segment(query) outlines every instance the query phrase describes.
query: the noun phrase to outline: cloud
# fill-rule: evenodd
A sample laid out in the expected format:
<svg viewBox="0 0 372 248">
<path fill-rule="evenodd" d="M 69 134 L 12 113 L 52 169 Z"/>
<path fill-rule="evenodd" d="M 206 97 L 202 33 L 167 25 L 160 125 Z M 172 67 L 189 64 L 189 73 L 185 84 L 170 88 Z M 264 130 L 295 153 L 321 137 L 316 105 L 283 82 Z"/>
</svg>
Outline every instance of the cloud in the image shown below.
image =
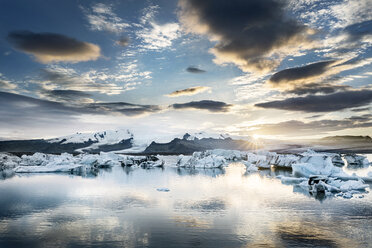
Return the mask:
<svg viewBox="0 0 372 248">
<path fill-rule="evenodd" d="M 364 107 L 366 108 L 361 108 L 351 109 L 351 111 L 356 112 L 361 112 L 368 111 L 371 109 L 368 107 Z"/>
<path fill-rule="evenodd" d="M 360 41 L 367 37 L 371 38 L 372 34 L 372 20 L 368 20 L 360 23 L 356 23 L 348 26 L 343 30 L 349 37 L 349 41 L 353 42 L 356 41 Z"/>
<path fill-rule="evenodd" d="M 158 6 L 150 6 L 144 10 L 144 14 L 141 19 L 141 24 L 137 24 L 142 28 L 136 32 L 137 37 L 142 41 L 142 45 L 141 43 L 142 48 L 152 50 L 160 50 L 172 46 L 173 41 L 177 39 L 181 36 L 181 32 L 179 24 L 174 22 L 167 23 L 163 24 L 159 24 L 154 21 L 154 17 L 157 12 Z"/>
<path fill-rule="evenodd" d="M 124 37 L 120 38 L 120 39 L 116 41 L 116 44 L 121 46 L 124 47 L 128 46 L 129 44 L 129 38 L 125 37 Z"/>
<path fill-rule="evenodd" d="M 49 90 L 70 90 L 88 92 L 98 92 L 110 95 L 119 94 L 127 89 L 113 82 L 106 82 L 109 81 L 115 81 L 117 75 L 113 75 L 104 73 L 100 73 L 94 70 L 83 73 L 79 73 L 73 69 L 56 66 L 47 68 L 43 69 L 42 68 L 41 79 L 38 83 L 42 85 L 42 88 Z"/>
<path fill-rule="evenodd" d="M 8 80 L 4 80 L 0 78 L 0 89 L 12 90 L 13 89 L 17 88 L 17 86 L 9 81 Z"/>
<path fill-rule="evenodd" d="M 40 95 L 47 99 L 52 101 L 56 101 L 60 102 L 60 101 L 69 103 L 71 102 L 75 103 L 77 102 L 84 103 L 93 102 L 93 98 L 92 100 L 91 96 L 92 95 L 85 92 L 73 90 L 45 90 L 45 89 L 40 91 Z"/>
<path fill-rule="evenodd" d="M 52 122 L 56 120 L 75 118 L 83 114 L 114 115 L 137 116 L 149 113 L 154 113 L 161 110 L 160 106 L 152 105 L 143 105 L 120 102 L 101 102 L 97 103 L 61 102 L 47 100 L 43 100 L 35 98 L 12 93 L 2 92 L 0 90 L 0 114 L 3 118 L 4 122 L 8 123 L 31 122 L 35 121 Z M 55 92 L 56 95 L 82 95 L 81 93 L 73 92 Z"/>
<path fill-rule="evenodd" d="M 77 62 L 95 60 L 100 56 L 100 49 L 97 45 L 85 42 L 79 41 L 73 38 L 59 34 L 51 33 L 35 33 L 28 31 L 16 31 L 8 33 L 8 39 L 16 49 L 34 56 L 40 63 L 63 62 Z"/>
<path fill-rule="evenodd" d="M 372 19 L 372 8 L 369 0 L 347 0 L 349 1 L 344 1 L 331 7 L 331 13 L 334 18 L 338 21 L 334 23 L 335 28 L 344 27 L 370 20 Z"/>
<path fill-rule="evenodd" d="M 189 67 L 185 70 L 191 73 L 204 73 L 207 71 L 197 68 L 198 67 L 193 67 L 191 66 Z"/>
<path fill-rule="evenodd" d="M 228 63 L 233 63 L 239 66 L 243 71 L 267 72 L 273 69 L 280 63 L 282 55 L 294 54 L 301 49 L 305 49 L 313 47 L 309 37 L 314 31 L 286 16 L 284 1 L 268 0 L 235 0 L 231 1 L 219 0 L 179 0 L 179 18 L 186 30 L 189 32 L 208 35 L 212 41 L 217 41 L 217 43 L 211 51 L 216 57 L 215 62 L 219 64 Z"/>
<path fill-rule="evenodd" d="M 370 64 L 372 60 L 368 58 L 356 57 L 352 57 L 352 58 L 336 60 L 322 61 L 313 63 L 303 66 L 281 70 L 270 77 L 270 79 L 265 83 L 270 87 L 275 88 L 281 91 L 285 91 L 287 93 L 292 93 L 300 95 L 311 93 L 332 93 L 339 91 L 346 90 L 350 88 L 349 86 L 340 84 L 352 78 L 352 76 L 345 76 L 341 77 L 338 75 L 342 72 L 358 68 Z M 337 82 L 336 84 L 331 82 Z M 324 83 L 329 81 L 330 83 Z"/>
<path fill-rule="evenodd" d="M 211 112 L 226 112 L 230 110 L 228 109 L 234 105 L 224 103 L 224 102 L 209 100 L 203 100 L 201 101 L 195 101 L 184 103 L 179 103 L 171 105 L 172 108 L 177 109 L 196 109 L 207 110 Z"/>
<path fill-rule="evenodd" d="M 18 125 L 21 123 L 24 125 L 30 124 L 34 124 L 34 122 L 49 122 L 68 121 L 71 119 L 75 119 L 79 114 L 77 110 L 71 107 L 69 107 L 61 103 L 46 100 L 42 100 L 34 98 L 11 93 L 3 92 L 0 91 L 0 114 L 2 117 L 2 124 L 11 124 Z"/>
<path fill-rule="evenodd" d="M 285 92 L 286 93 L 299 95 L 312 94 L 320 93 L 325 94 L 329 94 L 334 93 L 338 91 L 344 91 L 349 90 L 352 88 L 350 86 L 346 85 L 342 85 L 326 83 L 311 83 L 309 84 L 305 84 L 301 86 L 297 86 L 294 88 Z"/>
<path fill-rule="evenodd" d="M 359 107 L 367 105 L 372 102 L 372 90 L 361 90 L 338 92 L 333 94 L 325 95 L 310 95 L 303 97 L 298 97 L 290 98 L 283 100 L 273 101 L 262 103 L 255 104 L 255 106 L 263 108 L 270 108 L 275 109 L 295 111 L 312 112 L 328 112 L 337 111 L 350 108 Z"/>
<path fill-rule="evenodd" d="M 291 68 L 283 70 L 280 71 L 271 76 L 269 80 L 271 84 L 276 85 L 293 81 L 301 80 L 316 77 L 326 72 L 329 67 L 330 66 L 336 62 L 331 60 L 332 61 L 323 61 L 314 63 L 299 67 Z"/>
<path fill-rule="evenodd" d="M 124 31 L 124 29 L 131 26 L 130 24 L 123 22 L 123 20 L 114 13 L 111 5 L 101 3 L 97 3 L 92 6 L 91 10 L 82 8 L 90 25 L 90 30 L 103 31 L 107 31 L 112 33 L 116 33 L 118 34 Z"/>
<path fill-rule="evenodd" d="M 265 135 L 300 136 L 326 134 L 324 133 L 330 132 L 356 128 L 365 128 L 372 127 L 372 115 L 364 115 L 362 116 L 354 116 L 347 118 L 339 120 L 321 120 L 317 121 L 305 122 L 294 120 L 276 123 L 267 124 L 263 124 L 251 126 L 248 128 L 253 130 L 252 133 L 257 134 Z"/>
<path fill-rule="evenodd" d="M 136 116 L 148 113 L 153 113 L 158 112 L 162 109 L 159 106 L 155 105 L 143 105 L 133 104 L 122 102 L 110 102 L 108 103 L 95 103 L 89 104 L 86 106 L 88 110 L 93 110 L 94 112 L 103 113 L 117 113 L 122 114 L 128 116 Z"/>
<path fill-rule="evenodd" d="M 211 89 L 209 88 L 211 87 L 197 86 L 195 87 L 191 87 L 186 89 L 180 90 L 175 91 L 167 95 L 169 97 L 175 97 L 189 95 L 193 95 L 198 94 L 204 92 Z"/>
</svg>

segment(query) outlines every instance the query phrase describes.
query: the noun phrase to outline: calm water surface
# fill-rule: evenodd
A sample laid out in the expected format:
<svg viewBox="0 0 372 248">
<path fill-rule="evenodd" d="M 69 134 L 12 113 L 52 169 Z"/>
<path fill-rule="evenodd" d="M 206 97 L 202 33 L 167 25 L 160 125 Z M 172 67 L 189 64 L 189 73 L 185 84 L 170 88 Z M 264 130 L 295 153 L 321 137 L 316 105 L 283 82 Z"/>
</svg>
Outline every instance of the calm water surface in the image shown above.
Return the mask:
<svg viewBox="0 0 372 248">
<path fill-rule="evenodd" d="M 372 194 L 365 194 L 363 198 L 354 198 L 350 200 L 339 198 L 316 199 L 291 185 L 284 185 L 274 176 L 280 174 L 289 174 L 289 172 L 267 171 L 250 174 L 245 172 L 245 167 L 237 162 L 224 170 L 194 170 L 178 169 L 171 165 L 151 170 L 115 168 L 99 171 L 97 175 L 82 176 L 63 174 L 24 174 L 0 181 L 0 247 L 189 247 L 357 247 L 372 247 Z M 158 188 L 168 188 L 170 192 L 159 192 Z"/>
</svg>

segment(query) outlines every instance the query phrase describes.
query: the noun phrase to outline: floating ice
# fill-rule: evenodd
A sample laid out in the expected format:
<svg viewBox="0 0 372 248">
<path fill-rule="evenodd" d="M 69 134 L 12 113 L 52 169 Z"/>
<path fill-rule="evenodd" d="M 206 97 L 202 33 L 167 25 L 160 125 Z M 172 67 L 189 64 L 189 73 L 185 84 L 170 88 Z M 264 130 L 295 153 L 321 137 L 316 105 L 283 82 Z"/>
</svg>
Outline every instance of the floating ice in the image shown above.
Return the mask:
<svg viewBox="0 0 372 248">
<path fill-rule="evenodd" d="M 368 165 L 370 164 L 367 158 L 363 156 L 354 154 L 348 154 L 344 156 L 344 157 L 347 162 L 347 167 L 351 169 L 365 168 L 370 166 Z"/>
<path fill-rule="evenodd" d="M 177 164 L 178 167 L 193 168 L 222 168 L 226 166 L 227 166 L 227 162 L 225 158 L 225 157 L 218 155 L 213 154 L 208 151 L 206 152 L 194 152 L 192 156 L 186 156 L 180 155 Z"/>
<path fill-rule="evenodd" d="M 63 153 L 59 155 L 36 153 L 32 155 L 24 155 L 20 158 L 16 156 L 8 154 L 0 154 L 0 171 L 3 176 L 11 172 L 20 173 L 31 173 L 54 172 L 85 172 L 89 170 L 94 170 L 100 168 L 108 168 L 118 166 L 130 166 L 135 165 L 139 167 L 146 168 L 161 167 L 165 162 L 154 156 L 128 156 L 116 154 L 112 152 L 107 153 L 102 152 L 99 154 L 80 154 L 76 156 L 67 153 Z"/>
<path fill-rule="evenodd" d="M 158 188 L 157 191 L 162 192 L 168 192 L 171 190 L 167 188 Z"/>
</svg>

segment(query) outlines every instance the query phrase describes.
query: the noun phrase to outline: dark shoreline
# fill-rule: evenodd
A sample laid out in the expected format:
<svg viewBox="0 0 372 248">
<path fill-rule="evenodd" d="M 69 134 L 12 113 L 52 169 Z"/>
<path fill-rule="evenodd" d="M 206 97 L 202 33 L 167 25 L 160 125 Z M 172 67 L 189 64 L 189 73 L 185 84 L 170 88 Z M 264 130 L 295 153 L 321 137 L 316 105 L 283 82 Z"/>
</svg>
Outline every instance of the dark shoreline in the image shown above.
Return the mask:
<svg viewBox="0 0 372 248">
<path fill-rule="evenodd" d="M 340 149 L 334 148 L 336 149 L 311 149 L 317 152 L 339 153 L 342 154 L 356 154 L 360 153 L 365 154 L 372 154 L 372 149 L 362 149 L 358 150 L 354 149 Z M 131 153 L 119 152 L 121 153 L 116 153 L 121 155 L 138 156 L 142 156 L 157 155 L 166 156 L 191 155 L 194 154 L 189 152 L 187 153 L 163 152 L 143 153 L 145 152 L 135 153 Z M 301 153 L 307 150 L 305 149 L 298 150 L 284 149 L 271 149 L 267 151 L 283 154 L 290 154 Z M 37 152 L 5 152 L 3 153 L 7 153 L 20 157 L 23 155 L 32 155 Z M 75 156 L 76 156 L 82 153 L 75 152 L 73 153 L 69 153 Z M 60 155 L 63 153 L 44 153 L 47 154 Z M 256 150 L 245 150 L 250 152 L 254 152 Z M 89 153 L 92 154 L 99 154 L 99 152 L 92 152 L 94 153 Z"/>
</svg>

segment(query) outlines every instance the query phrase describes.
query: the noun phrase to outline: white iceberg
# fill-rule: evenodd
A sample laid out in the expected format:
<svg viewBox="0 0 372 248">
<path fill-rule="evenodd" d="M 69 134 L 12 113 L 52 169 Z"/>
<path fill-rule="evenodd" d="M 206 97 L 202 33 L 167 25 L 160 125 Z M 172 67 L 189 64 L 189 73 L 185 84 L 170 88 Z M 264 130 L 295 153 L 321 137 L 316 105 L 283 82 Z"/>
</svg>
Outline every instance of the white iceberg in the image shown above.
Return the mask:
<svg viewBox="0 0 372 248">
<path fill-rule="evenodd" d="M 177 164 L 178 167 L 191 168 L 222 168 L 226 166 L 227 166 L 227 162 L 225 158 L 225 157 L 211 153 L 212 152 L 209 151 L 205 152 L 194 152 L 192 156 L 186 156 L 180 155 Z"/>
<path fill-rule="evenodd" d="M 21 161 L 21 158 L 18 158 L 20 157 L 5 153 L 0 153 L 0 171 L 7 170 L 11 170 L 17 166 L 18 166 Z"/>
<path fill-rule="evenodd" d="M 98 168 L 108 168 L 118 166 L 127 166 L 136 165 L 137 167 L 148 168 L 159 167 L 163 165 L 164 161 L 154 156 L 129 156 L 116 154 L 112 152 L 105 153 L 104 151 L 99 154 L 80 154 L 76 156 L 67 153 L 63 153 L 59 155 L 36 153 L 32 155 L 24 155 L 20 158 L 9 154 L 0 154 L 0 171 L 4 174 L 8 170 L 18 173 L 55 172 L 85 172 L 89 170 L 94 170 Z"/>
</svg>

